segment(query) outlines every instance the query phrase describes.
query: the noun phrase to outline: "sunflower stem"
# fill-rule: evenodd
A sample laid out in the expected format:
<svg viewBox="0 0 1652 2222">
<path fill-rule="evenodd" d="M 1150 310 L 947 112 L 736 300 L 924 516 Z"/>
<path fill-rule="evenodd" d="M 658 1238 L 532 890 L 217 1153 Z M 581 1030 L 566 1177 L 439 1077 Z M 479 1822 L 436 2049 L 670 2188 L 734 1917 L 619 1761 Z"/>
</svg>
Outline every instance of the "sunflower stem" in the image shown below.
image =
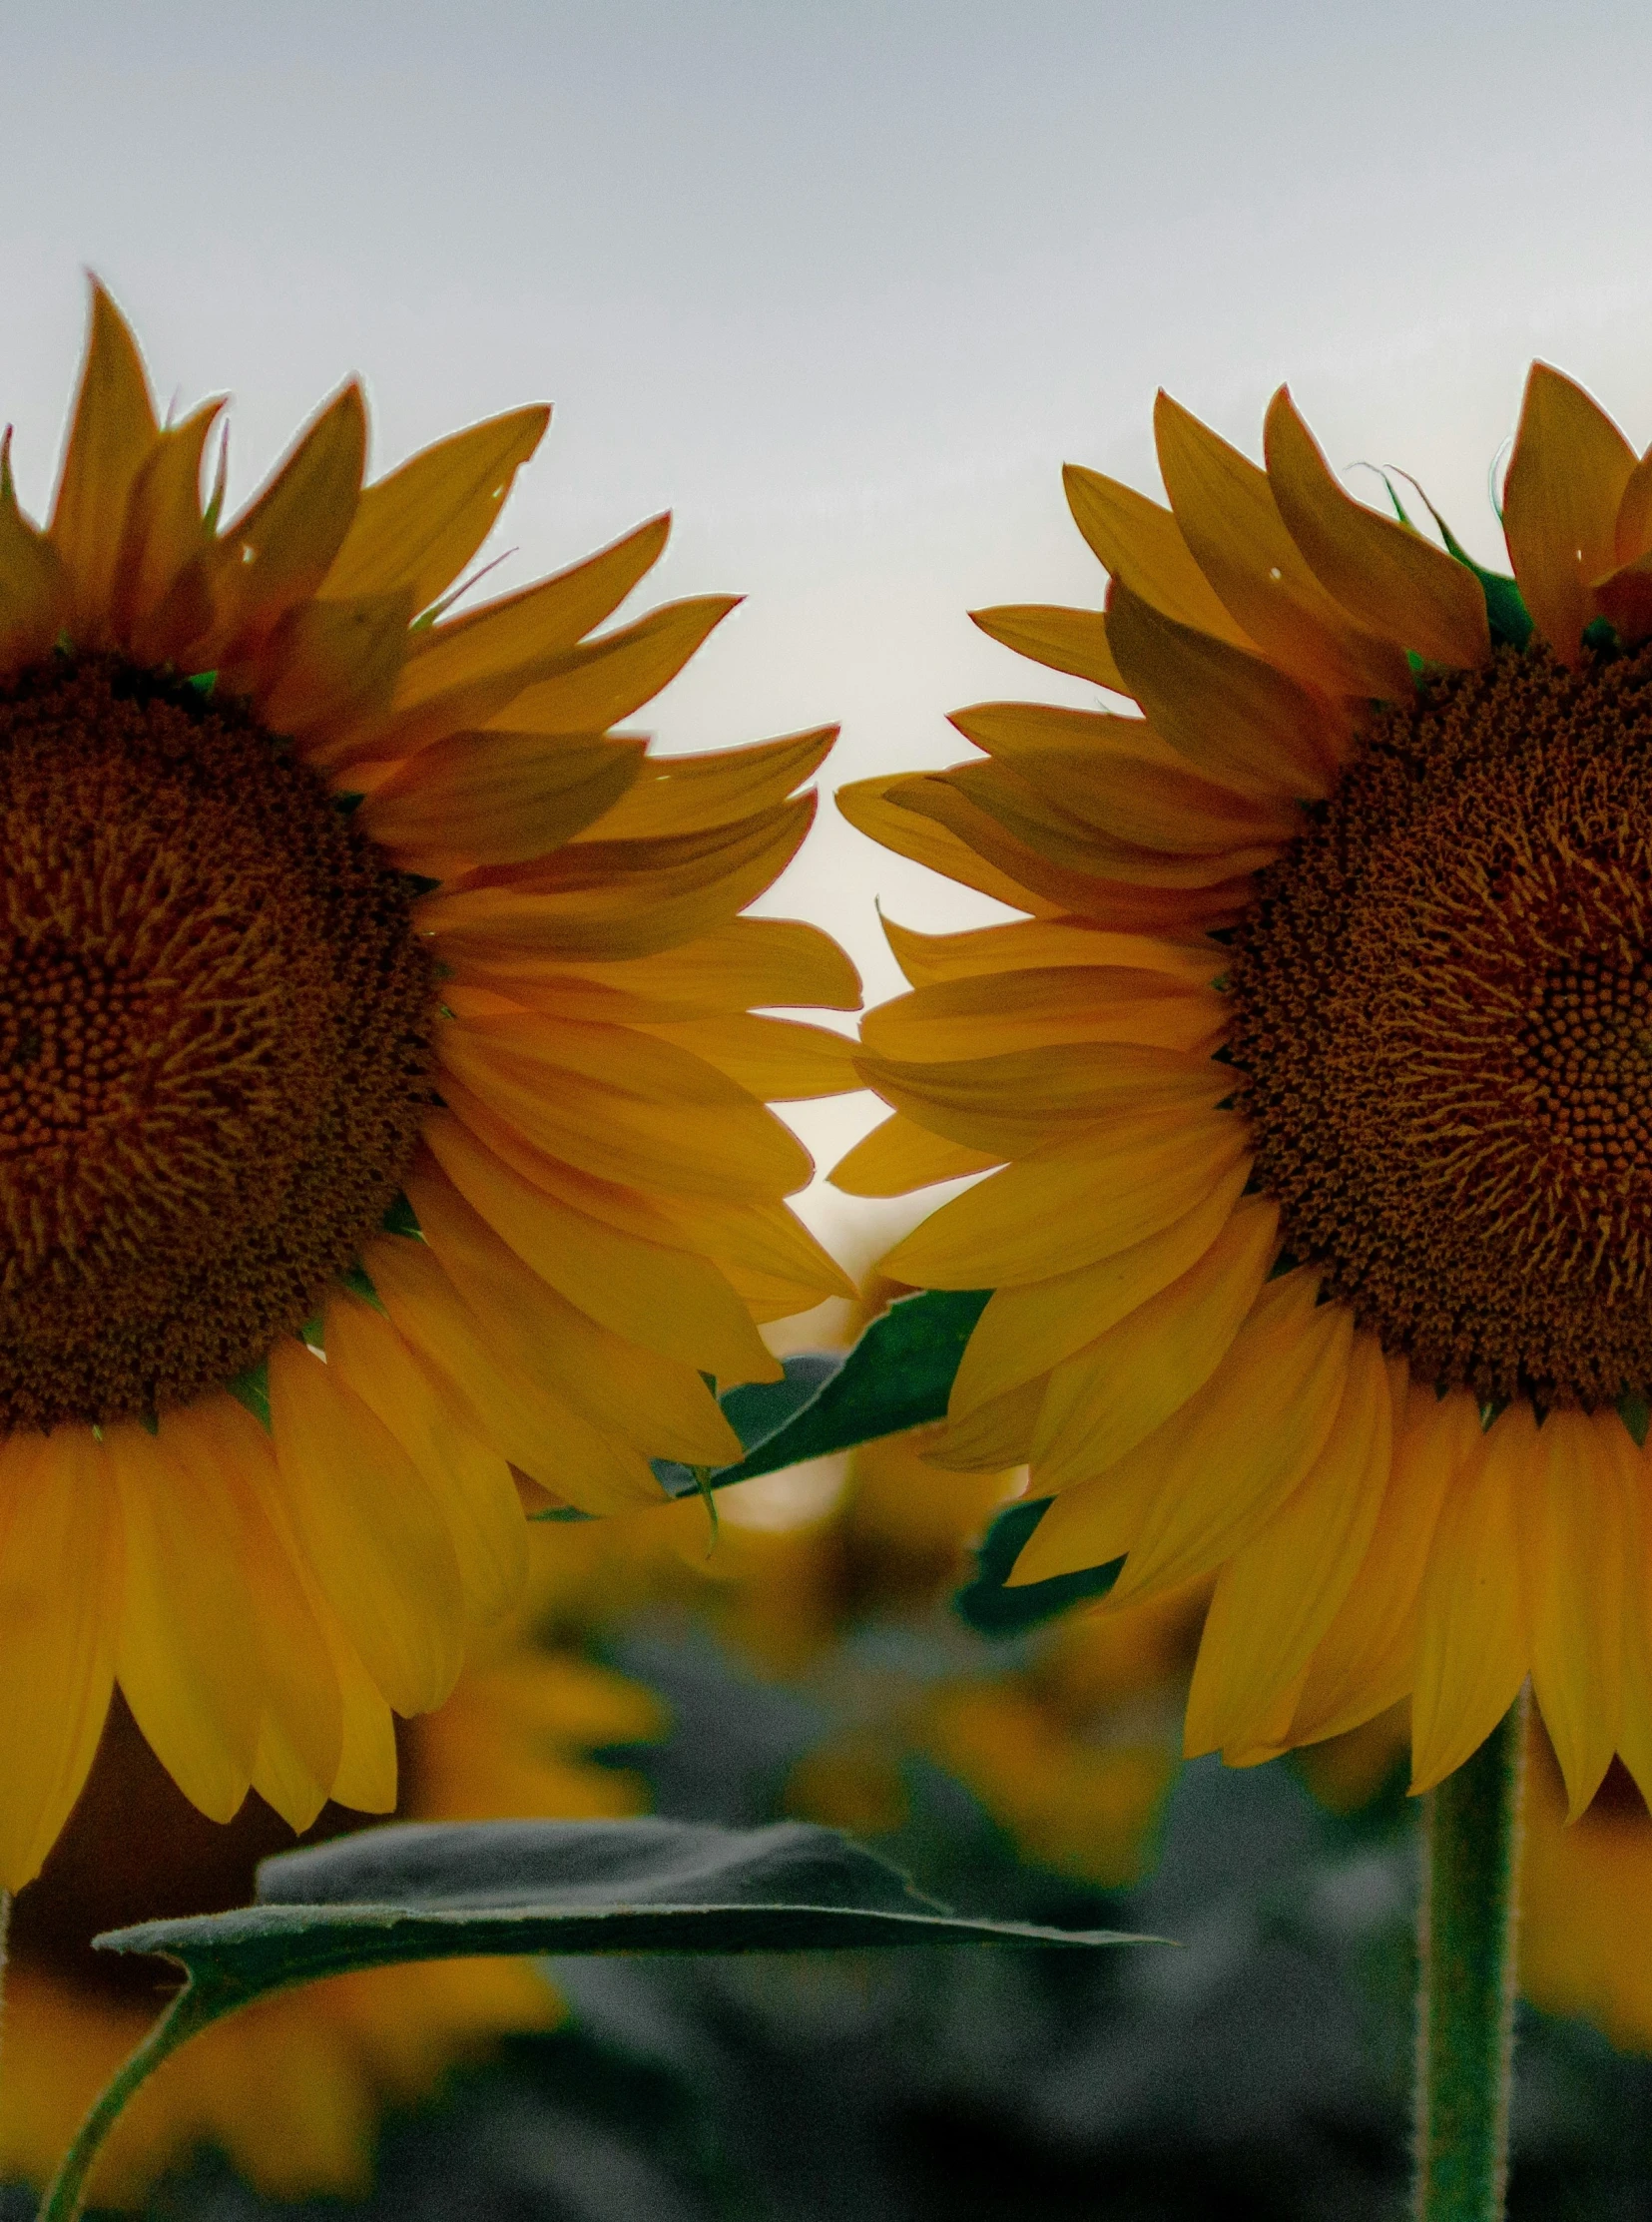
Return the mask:
<svg viewBox="0 0 1652 2222">
<path fill-rule="evenodd" d="M 1474 1755 L 1428 1795 L 1419 1936 L 1414 2211 L 1418 2222 L 1501 2222 L 1505 2209 L 1509 2105 L 1512 2071 L 1516 1918 L 1527 1697 L 1523 1691 L 1504 1720 Z"/>
<path fill-rule="evenodd" d="M 76 2222 L 82 2211 L 90 2176 L 104 2142 L 127 2102 L 149 2075 L 198 2029 L 217 2016 L 209 2007 L 204 2013 L 194 1984 L 185 1984 L 137 2048 L 116 2073 L 84 2119 L 38 2209 L 37 2222 Z"/>
</svg>

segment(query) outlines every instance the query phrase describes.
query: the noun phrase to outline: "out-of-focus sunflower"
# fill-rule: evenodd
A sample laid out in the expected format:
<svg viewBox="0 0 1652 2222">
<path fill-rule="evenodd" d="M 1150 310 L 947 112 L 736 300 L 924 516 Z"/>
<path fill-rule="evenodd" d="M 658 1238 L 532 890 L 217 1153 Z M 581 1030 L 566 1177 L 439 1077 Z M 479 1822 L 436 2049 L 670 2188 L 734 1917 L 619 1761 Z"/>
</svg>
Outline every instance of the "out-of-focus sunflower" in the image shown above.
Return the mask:
<svg viewBox="0 0 1652 2222">
<path fill-rule="evenodd" d="M 459 1671 L 464 1620 L 503 1611 L 524 1573 L 523 1523 L 511 1468 L 589 1510 L 657 1500 L 651 1457 L 718 1463 L 738 1450 L 706 1382 L 774 1378 L 754 1322 L 815 1303 L 842 1280 L 782 1201 L 809 1178 L 809 1158 L 765 1102 L 836 1090 L 848 1069 L 838 1036 L 752 1012 L 752 1005 L 854 1005 L 855 977 L 831 941 L 808 925 L 739 915 L 794 853 L 814 806 L 798 789 L 830 745 L 826 731 L 714 756 L 659 761 L 613 727 L 666 684 L 732 604 L 688 600 L 591 639 L 663 550 L 663 517 L 568 572 L 458 616 L 442 612 L 548 416 L 532 407 L 458 433 L 363 490 L 366 418 L 354 383 L 325 407 L 252 505 L 228 523 L 199 489 L 218 402 L 162 427 L 131 333 L 101 289 L 49 526 L 37 532 L 0 471 L 0 1888 L 35 1874 L 84 1782 L 117 1681 L 142 1735 L 202 1812 L 227 1821 L 252 1785 L 298 1828 L 328 1799 L 379 1812 L 396 1800 L 391 1718 L 438 1704 Z"/>
<path fill-rule="evenodd" d="M 1283 390 L 1268 411 L 1264 471 L 1166 397 L 1155 419 L 1169 509 L 1089 470 L 1067 473 L 1074 517 L 1111 577 L 1105 612 L 1024 607 L 982 613 L 983 629 L 1038 661 L 1136 699 L 1143 717 L 1015 704 L 978 705 L 953 719 L 983 760 L 847 789 L 844 812 L 873 837 L 1027 913 L 1021 921 L 945 936 L 891 933 L 913 991 L 867 1017 L 862 1072 L 895 1113 L 842 1163 L 838 1185 L 876 1196 L 985 1171 L 890 1254 L 887 1270 L 926 1287 L 995 1288 L 956 1378 L 945 1457 L 964 1467 L 1030 1461 L 1034 1494 L 1055 1496 L 1016 1564 L 1018 1582 L 1123 1559 L 1117 1606 L 1216 1574 L 1187 1720 L 1187 1748 L 1247 1761 L 1350 1729 L 1412 1693 L 1413 1784 L 1432 1785 L 1477 1748 L 1529 1673 L 1577 1812 L 1619 1752 L 1644 1790 L 1652 1785 L 1645 1428 L 1652 1337 L 1652 468 L 1574 382 L 1533 369 L 1505 486 L 1509 581 L 1347 494 Z"/>
<path fill-rule="evenodd" d="M 1652 1941 L 1645 1914 L 1652 1887 L 1652 1819 L 1621 1767 L 1611 1769 L 1587 1811 L 1568 1826 L 1566 1794 L 1551 1749 L 1539 1730 L 1529 1739 L 1527 1805 L 1522 1851 L 1519 1977 L 1522 1994 L 1544 2010 L 1589 2018 L 1621 2049 L 1652 2052 Z"/>
<path fill-rule="evenodd" d="M 527 1962 L 477 1959 L 359 1973 L 272 1998 L 213 2028 L 157 2073 L 120 2120 L 93 2185 L 96 2204 L 137 2205 L 157 2176 L 202 2144 L 217 2147 L 267 2196 L 285 2198 L 365 2190 L 380 2106 L 425 2095 L 448 2067 L 506 2031 L 552 2026 L 563 2012 L 556 1994 Z M 291 1832 L 255 1796 L 228 1827 L 206 1821 L 175 1787 L 118 1699 L 83 1796 L 39 1877 L 17 1900 L 6 2001 L 6 2074 L 0 2081 L 0 2176 L 45 2180 L 99 2089 L 155 2020 L 157 1970 L 90 1950 L 90 1937 L 107 1927 L 165 1913 L 201 1912 L 248 1902 L 258 1859 L 292 1844 Z M 636 1812 L 644 1802 L 638 1778 L 590 1761 L 590 1750 L 656 1737 L 665 1724 L 653 1693 L 565 1648 L 540 1648 L 532 1626 L 548 1582 L 538 1580 L 528 1609 L 477 1635 L 459 1683 L 441 1708 L 400 1727 L 400 1815 L 405 1818 L 602 1817 Z M 362 1818 L 329 1805 L 311 1831 L 314 1839 L 359 1826 Z"/>
</svg>

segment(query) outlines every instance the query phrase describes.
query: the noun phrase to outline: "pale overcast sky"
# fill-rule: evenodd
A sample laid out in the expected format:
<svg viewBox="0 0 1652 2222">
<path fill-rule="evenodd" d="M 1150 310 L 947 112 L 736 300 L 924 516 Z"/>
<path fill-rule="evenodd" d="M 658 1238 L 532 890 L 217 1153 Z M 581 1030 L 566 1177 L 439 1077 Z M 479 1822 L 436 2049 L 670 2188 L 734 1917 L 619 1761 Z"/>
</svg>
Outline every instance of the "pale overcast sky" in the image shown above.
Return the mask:
<svg viewBox="0 0 1652 2222">
<path fill-rule="evenodd" d="M 837 778 L 958 756 L 942 713 L 983 696 L 1085 697 L 976 635 L 963 612 L 993 601 L 1096 599 L 1100 577 L 1066 517 L 1057 472 L 1071 458 L 1153 486 L 1149 410 L 1160 382 L 1255 453 L 1267 395 L 1286 378 L 1334 457 L 1405 464 L 1482 552 L 1495 545 L 1485 485 L 1534 352 L 1583 377 L 1643 445 L 1652 435 L 1652 12 L 1634 5 L 1388 0 L 1382 5 L 1068 1 L 602 0 L 602 5 L 247 0 L 4 0 L 5 122 L 0 137 L 0 416 L 14 421 L 24 499 L 45 499 L 81 334 L 85 265 L 102 274 L 139 325 L 162 396 L 235 393 L 234 473 L 244 489 L 343 373 L 362 373 L 375 411 L 375 468 L 461 422 L 532 397 L 555 402 L 553 429 L 508 512 L 501 584 L 562 565 L 666 505 L 679 525 L 650 595 L 739 589 L 751 598 L 648 717 L 666 748 L 708 747 L 841 719 Z M 821 916 L 852 947 L 878 997 L 894 987 L 871 905 L 930 927 L 974 915 L 961 898 L 850 834 L 829 813 L 773 907 Z M 826 1156 L 857 1130 L 847 1108 L 799 1120 Z"/>
</svg>

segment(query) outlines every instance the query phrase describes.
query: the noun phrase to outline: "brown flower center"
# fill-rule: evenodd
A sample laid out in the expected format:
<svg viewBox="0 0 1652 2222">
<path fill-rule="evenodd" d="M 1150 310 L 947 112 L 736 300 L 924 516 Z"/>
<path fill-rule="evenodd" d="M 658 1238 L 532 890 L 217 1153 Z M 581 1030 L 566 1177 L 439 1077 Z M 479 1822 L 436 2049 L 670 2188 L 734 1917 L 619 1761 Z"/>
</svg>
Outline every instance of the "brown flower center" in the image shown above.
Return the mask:
<svg viewBox="0 0 1652 2222">
<path fill-rule="evenodd" d="M 1501 651 L 1487 670 L 1434 682 L 1418 709 L 1378 713 L 1356 762 L 1288 855 L 1260 877 L 1259 901 L 1234 934 L 1232 1055 L 1242 1077 L 1235 1098 L 1256 1132 L 1256 1179 L 1279 1200 L 1289 1252 L 1325 1268 L 1325 1286 L 1424 1379 L 1493 1398 L 1517 1395 L 1593 1408 L 1652 1386 L 1652 653 L 1571 674 L 1542 651 Z"/>
<path fill-rule="evenodd" d="M 431 965 L 412 928 L 406 887 L 309 773 L 242 714 L 103 660 L 37 670 L 0 699 L 0 1428 L 151 1413 L 245 1371 L 312 1314 L 330 1279 L 352 1262 L 401 1186 L 430 1094 Z"/>
</svg>

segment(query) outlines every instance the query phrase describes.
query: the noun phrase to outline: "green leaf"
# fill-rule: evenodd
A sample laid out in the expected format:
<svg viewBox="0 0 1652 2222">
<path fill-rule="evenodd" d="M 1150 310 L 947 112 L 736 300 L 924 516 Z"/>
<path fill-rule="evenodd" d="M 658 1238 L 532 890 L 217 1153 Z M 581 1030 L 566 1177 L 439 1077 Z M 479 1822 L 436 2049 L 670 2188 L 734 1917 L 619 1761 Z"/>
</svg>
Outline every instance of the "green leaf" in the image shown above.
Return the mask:
<svg viewBox="0 0 1652 2222">
<path fill-rule="evenodd" d="M 147 1923 L 96 1938 L 103 1950 L 165 1955 L 186 1969 L 187 1986 L 89 2114 L 41 2210 L 41 2222 L 72 2222 L 99 2146 L 127 2100 L 159 2063 L 197 2031 L 275 1991 L 347 1971 L 477 1954 L 712 1953 L 975 1944 L 1078 1947 L 1157 1942 L 1112 1931 L 1070 1931 L 956 1916 L 915 1892 L 898 1870 L 833 1831 L 797 1823 L 743 1831 L 658 1820 L 393 1825 L 268 1860 L 259 1871 L 257 1905 L 225 1914 Z"/>
<path fill-rule="evenodd" d="M 939 1291 L 900 1299 L 872 1323 L 839 1366 L 816 1357 L 809 1362 L 819 1370 L 817 1387 L 801 1405 L 796 1400 L 805 1376 L 802 1368 L 781 1384 L 749 1386 L 730 1392 L 724 1406 L 750 1450 L 742 1463 L 714 1471 L 711 1485 L 720 1487 L 944 1418 L 950 1389 L 967 1341 L 992 1292 Z"/>
<path fill-rule="evenodd" d="M 1012 1568 L 1053 1499 L 1045 1498 L 1012 1502 L 995 1517 L 976 1555 L 976 1575 L 954 1598 L 955 1609 L 970 1627 L 989 1637 L 1007 1637 L 1024 1633 L 1082 1602 L 1105 1596 L 1115 1584 L 1124 1562 L 1122 1558 L 1100 1566 L 1014 1587 L 1007 1586 Z"/>
<path fill-rule="evenodd" d="M 392 1824 L 266 1860 L 259 1872 L 257 1905 L 226 1914 L 153 1922 L 99 1938 L 102 1949 L 164 1953 L 183 1962 L 194 1979 L 230 1986 L 247 1997 L 343 1970 L 478 1953 L 738 1952 L 944 1943 L 1109 1944 L 1124 1941 L 1112 1932 L 1064 1932 L 958 1917 L 915 1891 L 900 1870 L 834 1830 L 787 1822 L 749 1830 L 654 1818 L 635 1820 Z"/>
<path fill-rule="evenodd" d="M 898 1300 L 868 1327 L 846 1358 L 818 1352 L 786 1359 L 780 1383 L 743 1385 L 724 1393 L 719 1401 L 749 1454 L 739 1464 L 709 1471 L 666 1460 L 654 1460 L 655 1472 L 670 1495 L 680 1497 L 716 1489 L 943 1418 L 963 1349 L 992 1292 L 927 1292 Z M 533 1519 L 563 1522 L 589 1517 L 571 1506 L 530 1514 Z"/>
</svg>

